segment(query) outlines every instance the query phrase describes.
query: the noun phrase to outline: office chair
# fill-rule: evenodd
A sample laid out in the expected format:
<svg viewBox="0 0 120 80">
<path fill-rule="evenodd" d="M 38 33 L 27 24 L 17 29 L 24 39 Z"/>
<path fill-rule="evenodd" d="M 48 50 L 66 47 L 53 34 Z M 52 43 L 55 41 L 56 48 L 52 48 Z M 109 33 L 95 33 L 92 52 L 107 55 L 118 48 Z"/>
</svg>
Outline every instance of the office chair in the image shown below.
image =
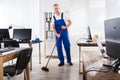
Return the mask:
<svg viewBox="0 0 120 80">
<path fill-rule="evenodd" d="M 109 60 L 113 60 L 114 62 L 113 63 L 109 65 L 108 64 L 104 64 L 102 65 L 108 67 L 113 68 L 113 71 L 116 72 L 117 72 L 118 68 L 119 64 L 120 66 L 119 62 L 120 60 L 118 59 L 113 58 L 107 55 L 106 51 L 103 47 L 101 42 L 98 40 L 97 43 L 99 50 L 100 48 L 100 52 L 101 52 L 103 57 Z"/>
<path fill-rule="evenodd" d="M 32 48 L 27 48 L 25 49 L 20 51 L 20 52 L 17 58 L 16 63 L 17 64 L 9 65 L 5 66 L 3 70 L 4 72 L 4 76 L 7 76 L 7 79 L 10 80 L 11 78 L 12 77 L 13 77 L 22 73 L 26 68 L 31 58 L 32 50 Z M 25 78 L 26 78 L 26 77 L 25 76 Z"/>
<path fill-rule="evenodd" d="M 104 49 L 101 41 L 97 40 L 96 42 L 100 51 L 101 52 L 103 57 L 107 59 L 111 58 L 106 54 L 106 50 Z"/>
</svg>

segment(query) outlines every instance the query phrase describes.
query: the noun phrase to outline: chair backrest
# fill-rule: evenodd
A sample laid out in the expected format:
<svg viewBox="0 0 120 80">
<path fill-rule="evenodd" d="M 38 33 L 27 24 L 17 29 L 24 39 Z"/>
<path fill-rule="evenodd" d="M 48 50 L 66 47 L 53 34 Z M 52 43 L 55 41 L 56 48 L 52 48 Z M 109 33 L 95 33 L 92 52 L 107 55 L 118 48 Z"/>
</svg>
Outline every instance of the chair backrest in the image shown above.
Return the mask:
<svg viewBox="0 0 120 80">
<path fill-rule="evenodd" d="M 4 44 L 5 42 L 4 47 L 19 47 L 19 43 L 15 40 L 11 40 L 9 41 L 5 41 Z"/>
<path fill-rule="evenodd" d="M 19 52 L 21 53 L 19 54 L 17 59 L 16 66 L 16 68 L 15 66 L 16 70 L 21 70 L 26 68 L 31 58 L 32 52 L 32 48 L 27 48 L 25 49 Z"/>
<path fill-rule="evenodd" d="M 99 50 L 100 48 L 100 50 L 102 54 L 106 54 L 106 50 L 102 47 L 104 46 L 102 44 L 99 40 L 95 42 L 97 43 Z"/>
</svg>

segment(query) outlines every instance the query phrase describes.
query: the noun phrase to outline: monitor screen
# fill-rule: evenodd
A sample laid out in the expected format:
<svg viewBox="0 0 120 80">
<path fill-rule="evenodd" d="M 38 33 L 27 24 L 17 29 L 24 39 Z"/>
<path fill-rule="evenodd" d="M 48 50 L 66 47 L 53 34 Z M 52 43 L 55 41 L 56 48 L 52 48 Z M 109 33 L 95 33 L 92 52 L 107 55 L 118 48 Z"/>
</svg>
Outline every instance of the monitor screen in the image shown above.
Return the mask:
<svg viewBox="0 0 120 80">
<path fill-rule="evenodd" d="M 30 29 L 14 29 L 13 32 L 13 39 L 19 41 L 30 41 L 31 40 L 31 36 L 32 30 Z"/>
<path fill-rule="evenodd" d="M 116 58 L 120 58 L 120 18 L 115 18 L 113 19 L 105 20 L 105 37 L 106 49 L 107 55 L 109 55 L 111 57 Z"/>
<path fill-rule="evenodd" d="M 8 29 L 0 29 L 0 41 L 5 40 L 9 40 L 10 38 Z"/>
<path fill-rule="evenodd" d="M 88 25 L 87 29 L 87 33 L 88 37 L 87 42 L 92 42 L 92 38 L 90 28 Z"/>
</svg>

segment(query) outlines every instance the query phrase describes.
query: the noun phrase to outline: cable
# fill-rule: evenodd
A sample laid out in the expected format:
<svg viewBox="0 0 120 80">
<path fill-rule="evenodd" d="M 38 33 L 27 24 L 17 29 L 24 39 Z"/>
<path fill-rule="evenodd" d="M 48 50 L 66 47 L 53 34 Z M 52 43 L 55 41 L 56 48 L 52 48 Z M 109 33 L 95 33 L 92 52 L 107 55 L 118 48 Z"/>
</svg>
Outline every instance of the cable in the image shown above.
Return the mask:
<svg viewBox="0 0 120 80">
<path fill-rule="evenodd" d="M 92 68 L 90 69 L 86 71 L 85 70 L 85 74 L 83 74 L 84 78 L 84 80 L 88 80 L 86 78 L 87 73 L 93 71 L 101 72 L 106 73 L 110 72 L 112 69 L 113 68 L 109 69 L 101 69 L 100 71 L 100 68 Z"/>
<path fill-rule="evenodd" d="M 111 71 L 111 69 L 104 69 L 96 68 L 92 68 L 94 69 L 90 69 L 85 72 L 87 75 L 88 72 L 95 71 L 102 72 L 106 73 Z"/>
</svg>

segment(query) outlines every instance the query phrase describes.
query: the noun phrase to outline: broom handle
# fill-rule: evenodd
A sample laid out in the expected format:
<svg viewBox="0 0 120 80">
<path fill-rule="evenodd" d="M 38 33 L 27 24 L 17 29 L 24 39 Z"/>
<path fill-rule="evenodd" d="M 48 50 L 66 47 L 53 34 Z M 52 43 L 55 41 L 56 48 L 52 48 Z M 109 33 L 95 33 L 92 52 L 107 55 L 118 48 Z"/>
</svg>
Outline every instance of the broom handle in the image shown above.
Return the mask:
<svg viewBox="0 0 120 80">
<path fill-rule="evenodd" d="M 47 66 L 49 62 L 54 50 L 60 38 L 58 38 L 55 44 L 50 56 L 49 57 L 48 61 L 46 65 Z M 60 31 L 60 35 L 62 32 L 62 28 Z"/>
<path fill-rule="evenodd" d="M 58 38 L 54 46 L 54 48 L 57 44 L 60 38 Z M 62 32 L 62 29 L 61 29 L 59 34 L 63 33 Z"/>
</svg>

